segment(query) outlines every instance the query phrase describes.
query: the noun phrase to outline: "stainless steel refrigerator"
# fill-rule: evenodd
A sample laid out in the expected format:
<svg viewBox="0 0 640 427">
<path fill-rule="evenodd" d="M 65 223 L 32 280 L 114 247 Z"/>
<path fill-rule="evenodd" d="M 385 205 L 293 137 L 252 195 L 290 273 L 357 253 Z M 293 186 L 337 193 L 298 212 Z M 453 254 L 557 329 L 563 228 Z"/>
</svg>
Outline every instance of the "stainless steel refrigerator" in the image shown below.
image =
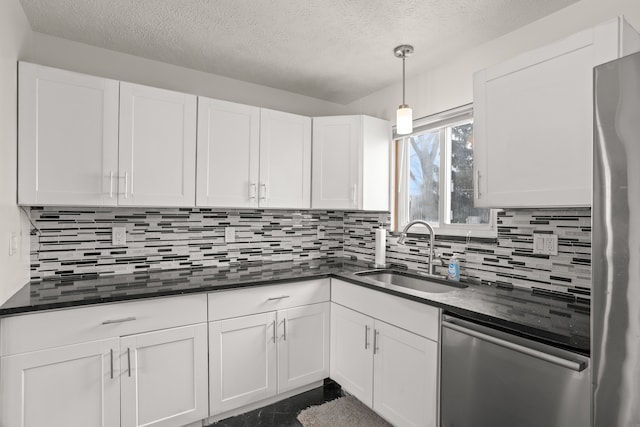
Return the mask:
<svg viewBox="0 0 640 427">
<path fill-rule="evenodd" d="M 592 244 L 592 343 L 593 423 L 595 427 L 640 426 L 640 52 L 595 68 L 594 186 Z"/>
</svg>

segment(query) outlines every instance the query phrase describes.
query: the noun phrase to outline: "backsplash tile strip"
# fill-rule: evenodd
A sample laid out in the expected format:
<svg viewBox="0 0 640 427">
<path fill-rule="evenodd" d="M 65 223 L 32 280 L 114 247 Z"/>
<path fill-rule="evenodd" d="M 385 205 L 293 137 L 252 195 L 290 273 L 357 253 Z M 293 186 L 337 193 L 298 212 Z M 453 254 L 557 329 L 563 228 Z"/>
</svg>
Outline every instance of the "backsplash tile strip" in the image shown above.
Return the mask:
<svg viewBox="0 0 640 427">
<path fill-rule="evenodd" d="M 498 231 L 496 239 L 473 239 L 467 243 L 464 237 L 437 235 L 435 243 L 435 252 L 444 259 L 442 264 L 436 263 L 436 274 L 446 275 L 448 262 L 454 253 L 460 256 L 461 274 L 464 279 L 493 284 L 504 287 L 516 287 L 530 289 L 537 292 L 546 291 L 548 295 L 575 300 L 577 295 L 581 295 L 581 301 L 590 298 L 591 278 L 591 208 L 573 208 L 569 209 L 507 209 L 499 212 L 497 223 Z M 380 222 L 389 230 L 390 219 L 388 213 L 347 212 L 344 219 L 344 256 L 373 263 L 375 243 L 375 229 Z M 427 273 L 429 247 L 427 235 L 409 234 L 405 245 L 397 245 L 397 236 L 388 236 L 386 254 L 386 262 Z M 558 256 L 533 254 L 533 237 L 535 233 L 558 234 Z"/>
<path fill-rule="evenodd" d="M 250 261 L 287 261 L 342 256 L 343 236 L 343 213 L 335 211 L 251 210 L 216 211 L 211 209 L 193 209 L 95 208 L 67 208 L 33 207 L 30 216 L 41 231 L 41 235 L 31 236 L 31 280 L 53 278 L 75 278 L 96 275 L 108 275 L 192 267 L 221 266 Z M 127 231 L 127 245 L 120 247 L 112 246 L 110 228 L 114 226 L 124 226 Z M 224 240 L 224 228 L 229 226 L 236 228 L 236 242 L 227 244 Z M 325 234 L 322 238 L 318 238 L 319 229 Z"/>
<path fill-rule="evenodd" d="M 32 207 L 31 218 L 43 233 L 31 237 L 31 279 L 35 281 L 51 278 L 75 278 L 195 267 L 222 266 L 251 261 L 290 261 L 342 256 L 373 263 L 375 250 L 375 229 L 381 224 L 389 230 L 390 216 L 389 212 L 266 210 L 235 209 L 231 210 L 164 208 L 76 208 Z M 583 302 L 590 298 L 591 278 L 591 212 L 589 208 L 574 209 L 507 209 L 498 213 L 498 233 L 496 239 L 478 238 L 468 239 L 457 236 L 436 236 L 435 249 L 444 262 L 436 265 L 436 274 L 446 275 L 448 261 L 455 254 L 459 254 L 462 278 L 503 287 L 519 287 L 563 298 L 579 299 Z M 397 245 L 397 235 L 387 238 L 387 262 L 427 273 L 428 237 L 418 234 L 410 234 L 405 245 Z M 533 255 L 533 236 L 537 233 L 553 233 L 558 235 L 558 256 Z M 127 228 L 127 245 L 120 247 L 111 245 L 111 229 L 114 225 Z M 237 242 L 227 244 L 224 240 L 224 227 L 235 227 Z"/>
</svg>

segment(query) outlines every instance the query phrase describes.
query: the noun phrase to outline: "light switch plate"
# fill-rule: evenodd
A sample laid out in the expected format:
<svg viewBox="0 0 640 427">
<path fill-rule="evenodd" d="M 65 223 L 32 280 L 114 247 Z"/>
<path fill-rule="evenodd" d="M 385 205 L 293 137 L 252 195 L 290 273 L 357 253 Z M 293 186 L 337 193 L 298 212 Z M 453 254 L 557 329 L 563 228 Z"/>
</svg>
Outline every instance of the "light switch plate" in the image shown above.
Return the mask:
<svg viewBox="0 0 640 427">
<path fill-rule="evenodd" d="M 231 243 L 235 242 L 235 228 L 233 227 L 225 227 L 225 243 Z"/>
<path fill-rule="evenodd" d="M 558 255 L 558 236 L 554 234 L 534 234 L 533 245 L 533 254 L 554 255 Z"/>
<path fill-rule="evenodd" d="M 112 245 L 115 246 L 122 246 L 126 245 L 126 227 L 112 227 Z"/>
</svg>

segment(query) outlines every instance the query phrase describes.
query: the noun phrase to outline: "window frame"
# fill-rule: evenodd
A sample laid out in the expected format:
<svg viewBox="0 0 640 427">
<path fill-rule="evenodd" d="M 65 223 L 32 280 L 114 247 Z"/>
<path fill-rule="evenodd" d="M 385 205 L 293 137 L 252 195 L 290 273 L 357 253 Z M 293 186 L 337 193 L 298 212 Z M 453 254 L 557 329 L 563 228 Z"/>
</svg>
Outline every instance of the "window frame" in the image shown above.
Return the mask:
<svg viewBox="0 0 640 427">
<path fill-rule="evenodd" d="M 393 229 L 399 233 L 408 222 L 409 214 L 409 175 L 408 170 L 410 166 L 409 149 L 409 138 L 420 133 L 446 128 L 445 132 L 440 132 L 440 162 L 439 173 L 440 187 L 439 191 L 440 201 L 438 223 L 430 222 L 436 235 L 445 235 L 490 238 L 497 238 L 497 228 L 496 223 L 497 209 L 490 209 L 489 224 L 455 224 L 447 223 L 451 218 L 451 156 L 452 152 L 451 135 L 451 128 L 460 125 L 473 121 L 473 112 L 472 103 L 419 119 L 414 120 L 414 132 L 407 135 L 397 135 L 395 127 L 393 129 L 393 148 L 392 153 L 393 175 L 392 195 L 393 205 L 391 216 Z M 415 227 L 411 231 L 417 233 L 427 233 L 426 227 Z M 477 183 L 474 178 L 474 188 Z"/>
</svg>

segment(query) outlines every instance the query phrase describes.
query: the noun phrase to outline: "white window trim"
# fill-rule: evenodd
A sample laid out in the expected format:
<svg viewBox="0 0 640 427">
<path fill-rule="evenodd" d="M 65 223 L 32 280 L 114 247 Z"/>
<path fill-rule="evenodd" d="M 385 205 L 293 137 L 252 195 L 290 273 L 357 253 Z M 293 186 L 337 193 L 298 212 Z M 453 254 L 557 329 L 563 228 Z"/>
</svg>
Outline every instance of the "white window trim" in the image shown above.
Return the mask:
<svg viewBox="0 0 640 427">
<path fill-rule="evenodd" d="M 394 225 L 397 218 L 397 228 L 396 232 L 400 232 L 408 222 L 409 215 L 408 208 L 408 192 L 406 188 L 409 184 L 408 173 L 403 170 L 396 171 L 397 165 L 403 166 L 409 163 L 405 160 L 408 155 L 408 138 L 414 134 L 421 133 L 423 129 L 417 131 L 410 135 L 398 136 L 394 129 L 394 147 L 398 143 L 398 150 L 392 149 L 392 161 L 394 172 L 392 176 L 392 200 L 397 202 L 397 209 L 393 208 L 391 214 L 391 220 Z M 450 197 L 444 197 L 444 203 L 440 203 L 440 209 L 439 213 L 440 223 L 431 223 L 436 235 L 443 235 L 485 238 L 497 238 L 497 209 L 491 209 L 489 223 L 476 225 L 468 224 L 444 224 L 450 215 Z M 446 127 L 467 122 L 473 109 L 470 104 L 438 114 L 414 120 L 414 128 L 422 128 L 428 125 L 446 121 Z M 441 188 L 441 196 L 450 192 L 451 181 L 450 176 L 451 172 L 450 161 L 446 167 L 440 167 L 440 182 L 444 184 Z M 440 141 L 441 158 L 450 158 L 451 145 L 446 142 L 448 136 L 443 136 Z M 411 229 L 411 233 L 427 234 L 428 230 L 424 227 L 416 227 Z M 400 163 L 396 157 L 396 151 L 401 156 Z M 396 186 L 395 179 L 400 180 Z M 400 145 L 397 141 L 403 141 Z M 454 119 L 460 117 L 459 121 Z M 397 194 L 393 193 L 397 190 Z"/>
</svg>

